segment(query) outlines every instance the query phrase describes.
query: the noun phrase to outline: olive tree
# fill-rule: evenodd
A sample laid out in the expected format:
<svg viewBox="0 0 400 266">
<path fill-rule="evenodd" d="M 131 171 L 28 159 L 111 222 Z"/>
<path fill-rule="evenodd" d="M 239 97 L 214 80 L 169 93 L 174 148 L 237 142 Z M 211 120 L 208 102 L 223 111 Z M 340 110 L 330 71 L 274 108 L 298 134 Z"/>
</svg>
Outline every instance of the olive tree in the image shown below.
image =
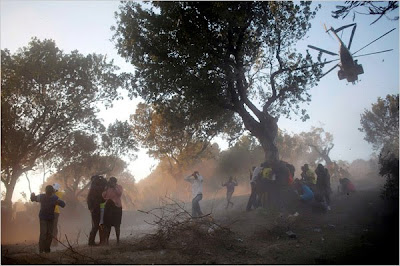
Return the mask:
<svg viewBox="0 0 400 266">
<path fill-rule="evenodd" d="M 143 4 L 132 2 L 123 3 L 116 14 L 117 22 L 114 38 L 119 54 L 136 67 L 131 95 L 140 95 L 147 103 L 151 103 L 157 111 L 170 114 L 166 118 L 182 117 L 181 122 L 194 125 L 206 133 L 208 128 L 224 133 L 228 121 L 236 121 L 257 138 L 263 148 L 266 160 L 275 161 L 279 159 L 279 155 L 275 140 L 278 130 L 277 122 L 281 114 L 289 117 L 294 113 L 300 115 L 302 119 L 307 119 L 306 111 L 301 109 L 300 104 L 312 100 L 307 90 L 316 84 L 321 74 L 322 63 L 314 63 L 309 53 L 299 53 L 296 48 L 296 43 L 304 37 L 311 26 L 310 20 L 315 16 L 317 8 L 311 8 L 311 2 L 262 1 L 246 2 L 166 2 L 160 1 Z"/>
<path fill-rule="evenodd" d="M 17 181 L 22 174 L 30 170 L 34 169 L 39 159 L 47 157 L 63 148 L 76 131 L 89 132 L 96 132 L 101 124 L 96 115 L 98 111 L 98 104 L 102 103 L 108 106 L 119 97 L 117 89 L 128 85 L 128 74 L 123 73 L 117 74 L 118 68 L 104 56 L 96 54 L 83 55 L 76 51 L 66 53 L 59 49 L 53 40 L 40 40 L 34 37 L 30 43 L 13 54 L 7 49 L 1 51 L 1 121 L 1 179 L 6 188 L 5 202 L 11 203 L 12 196 Z"/>
</svg>

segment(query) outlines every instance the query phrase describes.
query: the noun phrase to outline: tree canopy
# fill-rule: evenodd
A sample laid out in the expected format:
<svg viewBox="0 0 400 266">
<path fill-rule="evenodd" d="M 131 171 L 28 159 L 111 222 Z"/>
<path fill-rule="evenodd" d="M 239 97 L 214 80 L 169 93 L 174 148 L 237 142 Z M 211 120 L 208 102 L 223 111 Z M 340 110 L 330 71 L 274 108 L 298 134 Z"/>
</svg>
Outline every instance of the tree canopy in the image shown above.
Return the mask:
<svg viewBox="0 0 400 266">
<path fill-rule="evenodd" d="M 306 145 L 312 148 L 318 155 L 318 157 L 326 162 L 326 165 L 331 165 L 332 161 L 329 156 L 330 151 L 333 149 L 334 145 L 333 140 L 333 136 L 331 133 L 327 132 L 322 128 L 318 127 L 312 127 L 310 131 L 308 132 L 303 132 L 300 134 L 305 144 Z"/>
<path fill-rule="evenodd" d="M 82 136 L 98 131 L 102 126 L 96 115 L 98 111 L 98 104 L 111 105 L 112 101 L 119 98 L 117 89 L 128 85 L 129 75 L 124 73 L 116 74 L 119 68 L 107 60 L 105 56 L 96 54 L 82 55 L 76 50 L 69 53 L 65 53 L 57 47 L 54 41 L 33 38 L 30 43 L 13 54 L 7 49 L 1 51 L 1 83 L 2 89 L 1 106 L 1 167 L 2 173 L 1 178 L 7 190 L 6 201 L 10 202 L 16 182 L 21 174 L 34 168 L 38 159 L 43 158 L 61 150 L 74 135 L 75 142 L 80 140 L 76 132 L 82 132 Z"/>
<path fill-rule="evenodd" d="M 364 139 L 368 142 L 372 144 L 375 150 L 381 150 L 385 146 L 392 151 L 398 156 L 399 144 L 399 94 L 395 95 L 387 95 L 385 99 L 379 97 L 376 103 L 373 103 L 370 110 L 364 110 L 360 120 L 361 126 L 360 131 L 365 133 Z"/>
<path fill-rule="evenodd" d="M 117 14 L 117 25 L 114 36 L 119 54 L 124 57 L 136 67 L 132 95 L 138 94 L 158 112 L 169 114 L 164 116 L 188 125 L 196 125 L 200 132 L 214 132 L 219 133 L 227 130 L 227 125 L 233 121 L 249 130 L 261 143 L 267 160 L 278 160 L 278 151 L 274 143 L 277 132 L 277 121 L 280 115 L 290 117 L 292 113 L 296 113 L 304 119 L 308 117 L 305 110 L 300 109 L 300 103 L 310 101 L 310 95 L 307 91 L 310 87 L 316 84 L 321 73 L 321 64 L 314 64 L 310 55 L 301 53 L 296 50 L 296 42 L 303 38 L 311 26 L 310 21 L 316 14 L 316 9 L 312 10 L 310 2 L 239 2 L 162 2 L 151 2 L 149 7 L 133 2 L 124 3 Z"/>
<path fill-rule="evenodd" d="M 158 113 L 149 105 L 143 103 L 139 103 L 136 110 L 135 114 L 131 116 L 131 122 L 133 134 L 138 142 L 145 148 L 148 149 L 148 154 L 153 157 L 160 160 L 164 160 L 168 163 L 171 175 L 177 177 L 182 170 L 189 166 L 194 164 L 202 158 L 208 158 L 212 156 L 210 146 L 210 141 L 214 135 L 210 132 L 203 132 L 184 123 L 180 124 L 179 120 L 165 118 L 166 114 Z"/>
</svg>

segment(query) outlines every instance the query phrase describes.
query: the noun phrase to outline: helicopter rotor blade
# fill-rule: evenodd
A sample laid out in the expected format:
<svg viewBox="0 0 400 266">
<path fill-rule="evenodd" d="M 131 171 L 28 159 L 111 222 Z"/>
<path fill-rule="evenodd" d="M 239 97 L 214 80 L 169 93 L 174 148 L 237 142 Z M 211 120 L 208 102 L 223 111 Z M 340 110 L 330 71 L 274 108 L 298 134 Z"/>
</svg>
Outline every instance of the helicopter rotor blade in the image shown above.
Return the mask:
<svg viewBox="0 0 400 266">
<path fill-rule="evenodd" d="M 337 67 L 338 67 L 338 64 L 337 64 L 334 66 L 322 75 L 320 78 L 324 77 L 326 75 L 332 71 Z"/>
<path fill-rule="evenodd" d="M 358 50 L 351 55 L 354 55 L 358 52 L 365 48 L 374 42 L 378 40 L 391 32 L 397 28 L 393 28 L 393 29 L 389 31 L 377 38 L 366 45 Z"/>
<path fill-rule="evenodd" d="M 315 64 L 316 65 L 322 65 L 323 66 L 330 63 L 340 60 L 339 58 L 337 59 L 335 59 L 323 62 Z"/>
<path fill-rule="evenodd" d="M 355 22 L 354 25 L 354 26 L 352 30 L 348 46 L 348 50 L 350 50 L 350 49 L 354 35 L 355 31 L 357 26 Z"/>
<path fill-rule="evenodd" d="M 337 55 L 339 54 L 335 53 L 319 48 L 311 45 L 308 45 L 309 48 L 314 49 L 327 54 L 332 55 Z"/>
<path fill-rule="evenodd" d="M 338 28 L 334 30 L 336 33 L 344 29 L 352 26 L 356 26 L 356 23 L 351 23 L 353 24 L 346 25 Z"/>
<path fill-rule="evenodd" d="M 371 53 L 360 55 L 355 56 L 352 58 L 355 58 L 365 56 L 376 54 L 381 53 L 392 51 L 394 49 L 388 49 L 390 50 L 385 50 Z"/>
</svg>

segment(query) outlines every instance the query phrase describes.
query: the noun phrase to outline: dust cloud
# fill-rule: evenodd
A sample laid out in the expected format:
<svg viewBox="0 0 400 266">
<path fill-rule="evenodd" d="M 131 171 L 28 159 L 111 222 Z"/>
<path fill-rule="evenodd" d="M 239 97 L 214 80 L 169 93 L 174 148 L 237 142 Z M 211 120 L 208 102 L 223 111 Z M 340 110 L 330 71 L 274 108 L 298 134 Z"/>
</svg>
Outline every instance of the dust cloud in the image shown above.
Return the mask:
<svg viewBox="0 0 400 266">
<path fill-rule="evenodd" d="M 147 210 L 158 207 L 166 197 L 184 202 L 184 206 L 189 212 L 191 208 L 191 193 L 190 184 L 182 179 L 191 173 L 197 169 L 204 178 L 203 199 L 200 203 L 203 213 L 209 213 L 222 220 L 231 219 L 230 214 L 235 213 L 239 216 L 245 211 L 247 200 L 250 192 L 249 175 L 248 169 L 250 169 L 251 165 L 240 174 L 233 176 L 238 182 L 232 199 L 234 206 L 226 209 L 226 188 L 220 185 L 230 177 L 217 172 L 215 164 L 209 161 L 197 165 L 178 178 L 173 177 L 167 174 L 155 171 L 147 178 L 137 183 L 137 197 L 134 208 L 128 209 L 124 208 L 121 229 L 121 238 L 139 237 L 155 229 L 151 224 L 153 218 L 137 210 Z M 33 202 L 15 202 L 12 209 L 8 211 L 2 203 L 2 245 L 19 243 L 32 244 L 37 244 L 39 236 L 39 214 L 40 204 Z M 73 208 L 66 203 L 66 207 L 62 209 L 59 221 L 59 239 L 65 244 L 87 244 L 89 233 L 91 229 L 91 218 L 85 202 L 81 202 Z M 374 161 L 356 160 L 346 166 L 353 182 L 358 190 L 365 190 L 382 186 L 385 182 L 384 178 L 378 175 L 378 164 Z M 331 188 L 335 194 L 339 183 L 337 179 L 331 178 Z M 296 166 L 295 178 L 300 178 L 300 162 Z M 113 229 L 110 239 L 115 239 L 115 233 Z M 57 248 L 64 248 L 60 244 Z M 95 242 L 99 241 L 98 235 Z"/>
</svg>

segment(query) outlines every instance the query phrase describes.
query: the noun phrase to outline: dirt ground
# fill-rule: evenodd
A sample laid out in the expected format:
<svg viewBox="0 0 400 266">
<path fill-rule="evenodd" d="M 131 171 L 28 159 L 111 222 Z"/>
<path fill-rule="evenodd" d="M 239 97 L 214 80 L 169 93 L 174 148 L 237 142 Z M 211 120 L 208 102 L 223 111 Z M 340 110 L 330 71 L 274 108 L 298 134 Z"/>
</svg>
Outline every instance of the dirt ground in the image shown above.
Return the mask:
<svg viewBox="0 0 400 266">
<path fill-rule="evenodd" d="M 190 231 L 194 224 L 183 224 L 167 237 L 156 234 L 157 227 L 145 223 L 153 220 L 152 216 L 137 211 L 124 213 L 123 219 L 132 219 L 132 224 L 123 228 L 121 244 L 116 245 L 114 234 L 109 246 L 88 247 L 85 243 L 65 243 L 49 254 L 38 254 L 37 243 L 24 243 L 9 245 L 2 245 L 2 264 L 364 264 L 399 264 L 399 218 L 398 207 L 393 207 L 380 198 L 380 184 L 368 185 L 359 183 L 359 191 L 352 195 L 332 195 L 332 210 L 326 213 L 314 213 L 309 206 L 297 205 L 292 213 L 282 213 L 261 208 L 248 212 L 244 211 L 249 195 L 233 196 L 234 207 L 226 210 L 224 198 L 204 200 L 200 203 L 205 213 L 211 213 L 214 222 L 224 229 Z M 184 207 L 190 210 L 190 204 Z M 297 211 L 298 215 L 293 216 Z"/>
</svg>

